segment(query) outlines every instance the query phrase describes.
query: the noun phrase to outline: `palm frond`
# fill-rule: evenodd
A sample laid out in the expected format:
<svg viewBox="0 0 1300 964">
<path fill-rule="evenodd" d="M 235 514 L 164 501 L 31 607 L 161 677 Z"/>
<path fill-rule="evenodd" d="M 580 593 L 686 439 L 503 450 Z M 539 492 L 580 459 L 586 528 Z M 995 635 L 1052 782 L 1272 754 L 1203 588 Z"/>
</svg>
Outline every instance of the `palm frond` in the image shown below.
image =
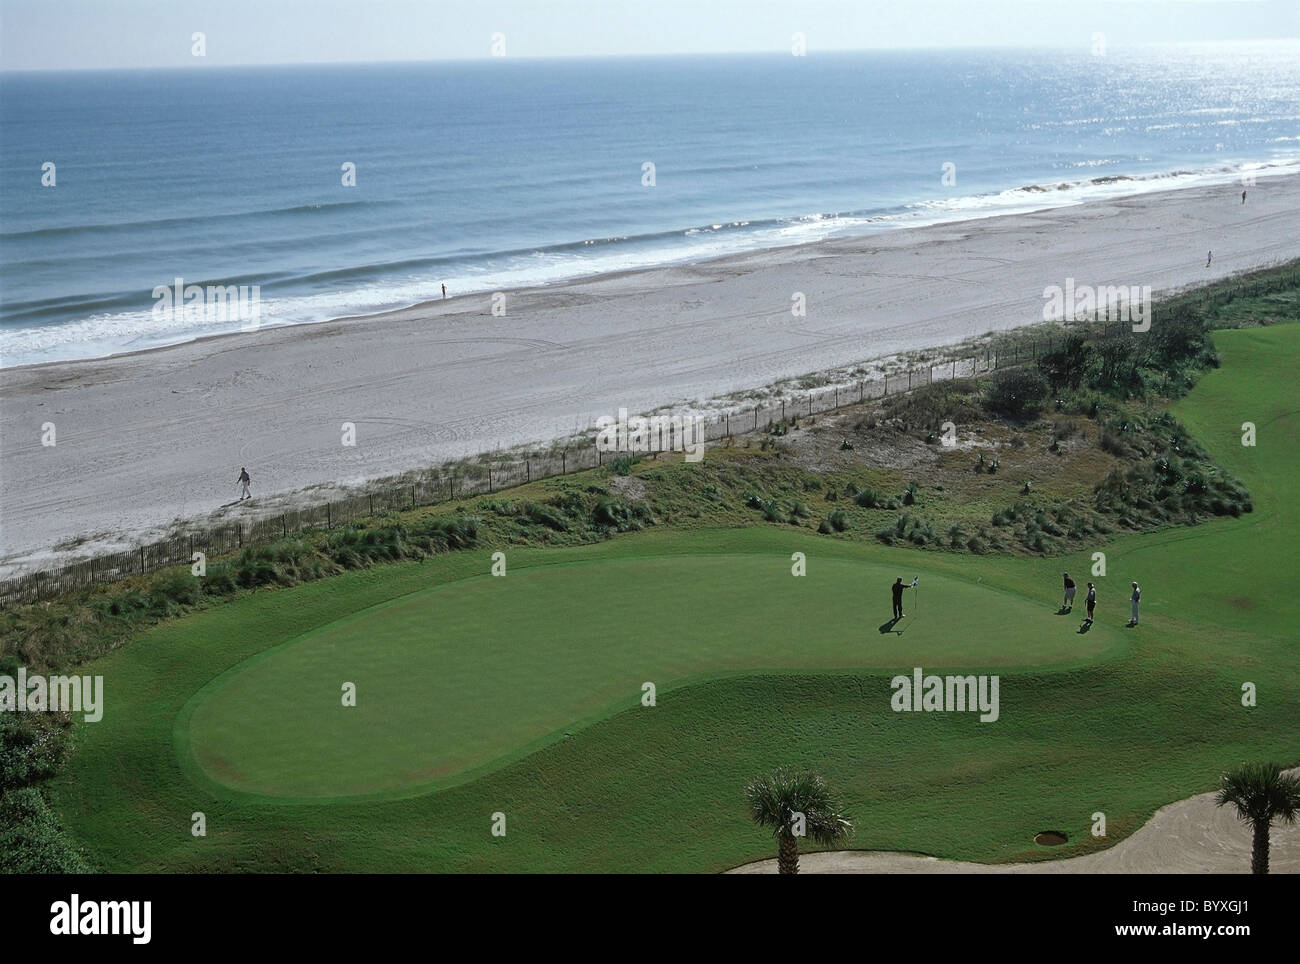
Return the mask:
<svg viewBox="0 0 1300 964">
<path fill-rule="evenodd" d="M 1275 763 L 1244 763 L 1223 775 L 1216 797 L 1216 806 L 1233 805 L 1240 819 L 1246 822 L 1268 824 L 1276 820 L 1287 824 L 1294 823 L 1300 814 L 1300 777 L 1284 775 L 1281 766 Z"/>
<path fill-rule="evenodd" d="M 744 789 L 754 823 L 771 829 L 775 838 L 792 836 L 796 813 L 803 813 L 805 836 L 821 845 L 831 845 L 852 835 L 854 827 L 849 817 L 841 812 L 822 778 L 812 772 L 796 772 L 786 768 L 779 768 L 771 773 L 754 779 Z"/>
</svg>

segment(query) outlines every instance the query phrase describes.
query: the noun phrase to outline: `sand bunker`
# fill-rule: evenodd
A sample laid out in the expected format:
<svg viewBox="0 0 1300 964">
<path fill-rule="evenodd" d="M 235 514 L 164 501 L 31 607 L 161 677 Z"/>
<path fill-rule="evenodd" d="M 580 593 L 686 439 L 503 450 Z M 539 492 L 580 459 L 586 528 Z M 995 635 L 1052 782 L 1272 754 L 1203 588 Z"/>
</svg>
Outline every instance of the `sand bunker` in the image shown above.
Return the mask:
<svg viewBox="0 0 1300 964">
<path fill-rule="evenodd" d="M 1234 808 L 1214 806 L 1214 793 L 1205 793 L 1168 805 L 1157 812 L 1140 830 L 1105 851 L 1064 859 L 1032 863 L 985 864 L 946 860 L 914 854 L 879 851 L 843 851 L 805 854 L 800 859 L 800 873 L 1030 873 L 1039 874 L 1102 873 L 1179 874 L 1250 873 L 1251 830 L 1236 817 Z M 1275 824 L 1271 833 L 1270 873 L 1300 873 L 1300 825 L 1282 826 Z M 742 865 L 729 873 L 777 873 L 775 858 Z"/>
</svg>

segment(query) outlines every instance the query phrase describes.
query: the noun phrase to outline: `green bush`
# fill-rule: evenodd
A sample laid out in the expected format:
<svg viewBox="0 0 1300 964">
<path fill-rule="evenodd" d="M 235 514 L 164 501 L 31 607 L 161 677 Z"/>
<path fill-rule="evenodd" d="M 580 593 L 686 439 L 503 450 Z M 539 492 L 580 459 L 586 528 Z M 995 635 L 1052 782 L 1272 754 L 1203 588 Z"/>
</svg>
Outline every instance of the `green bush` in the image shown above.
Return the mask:
<svg viewBox="0 0 1300 964">
<path fill-rule="evenodd" d="M 567 531 L 569 527 L 568 520 L 551 508 L 534 502 L 526 502 L 523 514 L 532 522 L 560 532 Z"/>
<path fill-rule="evenodd" d="M 0 714 L 0 792 L 25 787 L 53 776 L 63 764 L 69 748 L 68 741 L 72 724 L 66 714 L 46 712 Z"/>
<path fill-rule="evenodd" d="M 870 488 L 859 490 L 854 497 L 854 501 L 858 506 L 866 508 L 875 508 L 883 505 L 884 500 L 881 494 Z"/>
<path fill-rule="evenodd" d="M 985 404 L 990 410 L 1014 419 L 1022 419 L 1036 414 L 1049 391 L 1048 381 L 1037 370 L 1028 368 L 1009 368 L 995 372 L 989 389 L 985 397 Z"/>
<path fill-rule="evenodd" d="M 76 851 L 64 835 L 52 810 L 36 787 L 0 791 L 0 859 L 0 872 L 18 874 L 54 874 L 89 873 L 92 869 Z"/>
</svg>

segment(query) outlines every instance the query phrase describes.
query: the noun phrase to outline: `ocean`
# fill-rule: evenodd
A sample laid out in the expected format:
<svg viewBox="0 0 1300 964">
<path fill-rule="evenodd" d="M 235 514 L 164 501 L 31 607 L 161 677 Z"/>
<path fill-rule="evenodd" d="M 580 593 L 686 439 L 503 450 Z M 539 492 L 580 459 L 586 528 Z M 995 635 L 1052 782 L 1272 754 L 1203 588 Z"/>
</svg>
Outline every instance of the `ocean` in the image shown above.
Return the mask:
<svg viewBox="0 0 1300 964">
<path fill-rule="evenodd" d="M 99 357 L 241 328 L 241 322 L 156 311 L 155 288 L 176 284 L 259 286 L 261 326 L 299 324 L 409 305 L 448 293 L 462 296 L 824 238 L 1077 203 L 1095 198 L 1300 169 L 1300 43 L 1268 43 L 1112 48 L 1102 57 L 1083 49 L 873 52 L 434 63 L 385 65 L 0 74 L 0 365 Z"/>
</svg>

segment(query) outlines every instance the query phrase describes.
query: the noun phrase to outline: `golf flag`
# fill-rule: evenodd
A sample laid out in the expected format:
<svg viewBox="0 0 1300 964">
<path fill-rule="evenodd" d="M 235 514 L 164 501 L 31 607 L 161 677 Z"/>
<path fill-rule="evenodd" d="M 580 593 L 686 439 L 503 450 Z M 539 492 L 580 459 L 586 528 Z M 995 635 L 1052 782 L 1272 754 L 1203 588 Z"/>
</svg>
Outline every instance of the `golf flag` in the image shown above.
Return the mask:
<svg viewBox="0 0 1300 964">
<path fill-rule="evenodd" d="M 918 584 L 919 580 L 919 575 L 918 577 L 914 577 L 913 581 L 910 587 L 912 588 L 916 588 Z"/>
</svg>

